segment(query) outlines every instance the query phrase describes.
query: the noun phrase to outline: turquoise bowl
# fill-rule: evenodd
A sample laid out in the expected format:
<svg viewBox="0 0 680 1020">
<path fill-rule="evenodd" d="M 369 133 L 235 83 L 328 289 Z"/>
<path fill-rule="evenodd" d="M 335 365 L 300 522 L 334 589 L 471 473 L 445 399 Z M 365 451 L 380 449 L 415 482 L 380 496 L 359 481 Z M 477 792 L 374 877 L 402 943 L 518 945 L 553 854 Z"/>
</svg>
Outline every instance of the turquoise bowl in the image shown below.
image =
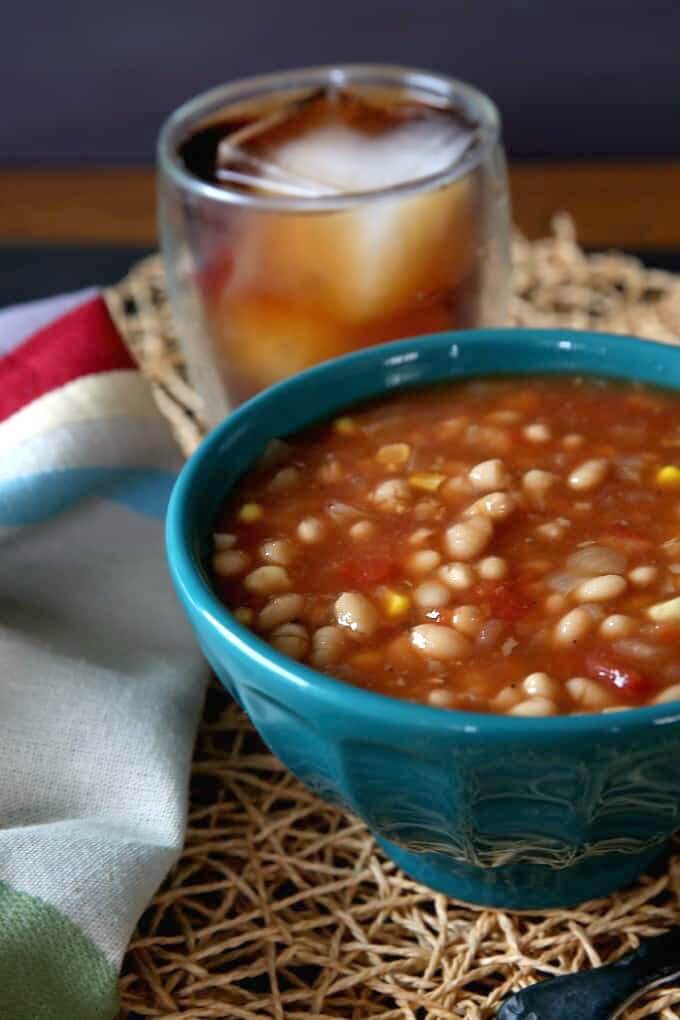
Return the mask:
<svg viewBox="0 0 680 1020">
<path fill-rule="evenodd" d="M 434 889 L 473 903 L 519 909 L 562 907 L 608 893 L 633 881 L 661 854 L 680 817 L 680 702 L 611 714 L 529 719 L 442 710 L 396 700 L 342 683 L 282 656 L 237 622 L 213 594 L 208 571 L 210 536 L 218 510 L 228 491 L 273 437 L 283 437 L 359 401 L 405 387 L 473 376 L 543 373 L 590 373 L 680 387 L 680 350 L 631 338 L 558 330 L 487 330 L 434 335 L 371 348 L 313 368 L 258 395 L 233 413 L 207 438 L 182 471 L 172 496 L 166 525 L 169 560 L 176 589 L 208 661 L 230 694 L 240 703 L 270 748 L 299 778 L 321 796 L 361 816 L 387 854 L 410 875 Z"/>
</svg>

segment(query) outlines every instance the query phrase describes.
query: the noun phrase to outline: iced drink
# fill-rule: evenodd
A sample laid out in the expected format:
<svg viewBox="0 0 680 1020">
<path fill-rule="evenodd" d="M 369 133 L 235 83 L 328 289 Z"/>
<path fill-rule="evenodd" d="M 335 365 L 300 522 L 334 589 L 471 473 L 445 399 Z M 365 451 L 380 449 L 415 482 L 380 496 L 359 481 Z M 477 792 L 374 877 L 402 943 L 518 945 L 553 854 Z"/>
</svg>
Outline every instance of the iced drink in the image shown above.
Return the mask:
<svg viewBox="0 0 680 1020">
<path fill-rule="evenodd" d="M 212 111 L 175 139 L 175 158 L 181 174 L 198 184 L 199 201 L 178 200 L 173 187 L 164 188 L 166 247 L 171 257 L 175 297 L 192 376 L 205 400 L 208 421 L 216 421 L 225 409 L 273 382 L 316 363 L 363 346 L 404 337 L 504 320 L 504 280 L 490 281 L 490 273 L 505 274 L 507 223 L 502 157 L 490 165 L 488 128 L 471 103 L 446 93 L 415 88 L 406 81 L 352 80 L 351 74 L 327 72 L 327 80 L 310 82 L 307 87 L 272 89 Z"/>
</svg>

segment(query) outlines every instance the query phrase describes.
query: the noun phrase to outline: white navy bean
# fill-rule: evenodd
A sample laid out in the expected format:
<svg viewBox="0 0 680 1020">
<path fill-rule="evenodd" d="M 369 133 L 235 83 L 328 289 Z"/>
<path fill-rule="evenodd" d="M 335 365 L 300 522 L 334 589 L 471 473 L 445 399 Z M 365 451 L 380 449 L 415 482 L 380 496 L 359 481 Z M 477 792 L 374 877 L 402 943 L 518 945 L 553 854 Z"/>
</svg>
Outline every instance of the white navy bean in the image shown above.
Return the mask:
<svg viewBox="0 0 680 1020">
<path fill-rule="evenodd" d="M 307 544 L 314 544 L 320 542 L 324 537 L 326 530 L 322 521 L 315 517 L 308 517 L 300 521 L 297 530 L 297 534 L 300 540 Z"/>
<path fill-rule="evenodd" d="M 329 517 L 337 524 L 347 524 L 352 521 L 361 516 L 361 511 L 350 504 L 337 500 L 332 500 L 327 506 L 326 511 Z"/>
<path fill-rule="evenodd" d="M 604 619 L 600 624 L 598 631 L 599 635 L 610 640 L 616 640 L 631 636 L 637 629 L 637 622 L 631 617 L 624 614 L 611 614 Z"/>
<path fill-rule="evenodd" d="M 290 565 L 295 556 L 295 546 L 290 540 L 283 539 L 265 541 L 260 548 L 260 552 L 261 558 L 268 562 L 285 566 Z"/>
<path fill-rule="evenodd" d="M 506 712 L 523 699 L 524 692 L 520 686 L 516 684 L 504 687 L 495 697 L 492 702 L 493 706 L 497 711 Z"/>
<path fill-rule="evenodd" d="M 551 614 L 555 614 L 563 611 L 567 605 L 567 600 L 562 594 L 555 593 L 548 596 L 545 600 L 544 605 L 547 612 Z"/>
<path fill-rule="evenodd" d="M 438 495 L 446 502 L 457 503 L 462 499 L 468 496 L 474 491 L 467 474 L 455 475 L 447 479 L 438 490 Z"/>
<path fill-rule="evenodd" d="M 258 625 L 261 630 L 267 631 L 272 630 L 281 625 L 292 621 L 301 615 L 304 607 L 304 598 L 299 594 L 289 593 L 272 598 L 260 612 L 258 618 Z"/>
<path fill-rule="evenodd" d="M 595 488 L 601 484 L 605 479 L 609 470 L 609 461 L 603 458 L 595 458 L 583 462 L 571 471 L 568 477 L 567 482 L 570 488 L 576 491 L 587 491 Z"/>
<path fill-rule="evenodd" d="M 664 652 L 663 646 L 634 638 L 624 638 L 617 641 L 612 645 L 612 650 L 628 659 L 636 659 L 645 662 L 653 662 L 663 656 Z"/>
<path fill-rule="evenodd" d="M 628 576 L 629 581 L 637 587 L 645 587 L 653 583 L 657 580 L 659 573 L 658 567 L 651 565 L 641 565 L 629 571 Z"/>
<path fill-rule="evenodd" d="M 525 426 L 522 432 L 523 436 L 530 442 L 538 444 L 548 442 L 552 437 L 552 433 L 550 429 L 546 424 L 540 423 L 532 423 Z"/>
<path fill-rule="evenodd" d="M 331 665 L 341 659 L 346 647 L 346 639 L 342 630 L 335 626 L 329 625 L 321 627 L 315 631 L 312 640 L 312 651 L 309 659 L 313 665 L 321 667 Z"/>
<path fill-rule="evenodd" d="M 379 624 L 379 615 L 373 603 L 364 595 L 354 592 L 346 592 L 339 596 L 334 605 L 335 618 L 339 626 L 346 628 L 351 632 L 366 636 L 373 635 Z"/>
<path fill-rule="evenodd" d="M 662 704 L 680 700 L 680 684 L 676 684 L 664 690 L 655 697 L 652 703 L 655 704 Z"/>
<path fill-rule="evenodd" d="M 578 642 L 586 636 L 592 627 L 593 620 L 590 614 L 582 608 L 575 608 L 562 617 L 556 625 L 554 635 L 556 643 L 560 645 L 566 645 Z"/>
<path fill-rule="evenodd" d="M 671 623 L 680 621 L 680 596 L 669 600 L 652 605 L 647 611 L 647 615 L 655 622 L 660 623 Z"/>
<path fill-rule="evenodd" d="M 579 601 L 596 602 L 607 601 L 617 598 L 625 592 L 627 585 L 626 579 L 617 574 L 605 574 L 585 580 L 574 591 L 574 597 Z"/>
<path fill-rule="evenodd" d="M 429 549 L 425 549 L 412 553 L 407 559 L 405 565 L 407 570 L 412 573 L 419 574 L 429 573 L 435 569 L 441 562 L 441 555 L 435 550 Z"/>
<path fill-rule="evenodd" d="M 601 685 L 586 677 L 574 677 L 567 680 L 565 687 L 570 697 L 581 706 L 586 709 L 600 710 L 611 703 L 611 699 L 608 693 Z"/>
<path fill-rule="evenodd" d="M 430 624 L 422 624 L 412 628 L 410 636 L 413 647 L 425 656 L 437 660 L 458 659 L 468 656 L 471 650 L 471 646 L 468 640 L 456 630 L 442 625 Z"/>
<path fill-rule="evenodd" d="M 436 688 L 429 692 L 427 699 L 429 704 L 434 707 L 449 708 L 453 707 L 455 703 L 455 697 L 453 693 L 442 688 Z"/>
<path fill-rule="evenodd" d="M 557 518 L 556 520 L 549 521 L 537 526 L 534 533 L 540 539 L 552 542 L 560 540 L 571 526 L 571 522 L 565 518 Z"/>
<path fill-rule="evenodd" d="M 517 505 L 517 500 L 511 492 L 498 491 L 489 493 L 477 500 L 464 511 L 463 516 L 468 517 L 484 516 L 494 521 L 504 521 L 513 513 Z"/>
<path fill-rule="evenodd" d="M 522 487 L 527 496 L 535 503 L 540 506 L 544 506 L 546 495 L 554 485 L 558 478 L 551 472 L 539 469 L 531 469 L 522 476 Z"/>
<path fill-rule="evenodd" d="M 454 558 L 466 561 L 473 559 L 481 553 L 489 543 L 493 535 L 493 526 L 488 517 L 479 515 L 470 517 L 467 521 L 455 524 L 447 529 L 445 536 L 446 549 Z"/>
<path fill-rule="evenodd" d="M 468 604 L 457 607 L 453 612 L 451 619 L 456 630 L 460 631 L 469 637 L 476 637 L 480 632 L 485 621 L 485 617 L 480 607 L 472 604 Z"/>
<path fill-rule="evenodd" d="M 486 650 L 490 650 L 498 646 L 506 633 L 506 625 L 504 621 L 496 618 L 486 621 L 477 635 L 476 643 L 478 647 Z"/>
<path fill-rule="evenodd" d="M 290 489 L 300 478 L 301 475 L 300 470 L 292 466 L 287 466 L 279 470 L 270 481 L 267 487 L 270 492 L 276 494 Z"/>
<path fill-rule="evenodd" d="M 224 551 L 216 553 L 213 559 L 213 568 L 216 574 L 223 576 L 235 576 L 244 572 L 248 567 L 250 563 L 250 557 L 243 550 L 228 549 Z"/>
<path fill-rule="evenodd" d="M 444 507 L 437 500 L 431 499 L 423 499 L 418 502 L 413 509 L 414 518 L 419 521 L 430 521 L 440 519 L 444 511 Z"/>
<path fill-rule="evenodd" d="M 388 512 L 403 512 L 412 499 L 412 490 L 404 479 L 389 479 L 380 483 L 373 492 L 373 501 L 380 510 Z"/>
<path fill-rule="evenodd" d="M 590 603 L 583 603 L 579 608 L 588 613 L 595 624 L 598 623 L 605 617 L 605 610 L 601 604 L 589 602 Z"/>
<path fill-rule="evenodd" d="M 528 675 L 522 682 L 523 689 L 528 695 L 554 699 L 558 695 L 559 687 L 555 680 L 546 673 L 542 672 L 536 672 Z"/>
<path fill-rule="evenodd" d="M 489 492 L 507 487 L 510 483 L 510 477 L 502 460 L 495 458 L 479 463 L 471 468 L 468 474 L 469 481 L 476 490 L 483 492 Z"/>
<path fill-rule="evenodd" d="M 350 527 L 349 532 L 350 537 L 355 541 L 364 541 L 373 537 L 376 532 L 376 527 L 371 521 L 365 520 L 359 520 Z"/>
<path fill-rule="evenodd" d="M 565 449 L 575 449 L 581 446 L 584 442 L 584 438 L 582 435 L 575 433 L 570 433 L 563 436 L 562 443 Z"/>
<path fill-rule="evenodd" d="M 276 565 L 267 565 L 256 568 L 244 578 L 244 586 L 250 591 L 256 594 L 267 595 L 288 590 L 290 586 L 290 578 L 284 567 Z"/>
<path fill-rule="evenodd" d="M 229 533 L 215 533 L 213 536 L 214 547 L 217 552 L 228 550 L 234 547 L 237 540 L 236 535 Z"/>
<path fill-rule="evenodd" d="M 509 425 L 518 424 L 522 419 L 522 415 L 517 411 L 509 409 L 501 409 L 492 412 L 487 416 L 487 420 L 495 424 L 502 425 Z"/>
<path fill-rule="evenodd" d="M 270 644 L 281 652 L 296 660 L 303 659 L 309 647 L 309 638 L 306 630 L 302 625 L 293 623 L 286 623 L 276 629 L 269 637 Z"/>
<path fill-rule="evenodd" d="M 475 579 L 473 571 L 471 567 L 464 563 L 451 563 L 441 566 L 437 572 L 437 576 L 446 584 L 451 588 L 455 590 L 464 590 L 472 586 Z"/>
<path fill-rule="evenodd" d="M 426 528 L 418 528 L 409 536 L 408 543 L 409 545 L 416 546 L 422 545 L 431 537 L 433 533 L 432 529 Z"/>
<path fill-rule="evenodd" d="M 435 581 L 426 581 L 416 587 L 413 593 L 413 598 L 416 604 L 422 609 L 428 610 L 441 608 L 447 605 L 451 598 L 451 591 L 445 584 Z"/>
<path fill-rule="evenodd" d="M 556 707 L 553 701 L 547 698 L 538 696 L 521 701 L 509 710 L 509 715 L 524 717 L 546 717 L 556 714 Z"/>
<path fill-rule="evenodd" d="M 317 476 L 320 482 L 325 485 L 333 484 L 341 480 L 344 476 L 344 472 L 341 463 L 335 458 L 331 458 L 318 469 Z"/>
<path fill-rule="evenodd" d="M 508 572 L 508 568 L 506 560 L 501 557 L 495 556 L 488 556 L 477 562 L 476 567 L 478 573 L 481 578 L 485 580 L 500 580 L 506 577 Z"/>
</svg>

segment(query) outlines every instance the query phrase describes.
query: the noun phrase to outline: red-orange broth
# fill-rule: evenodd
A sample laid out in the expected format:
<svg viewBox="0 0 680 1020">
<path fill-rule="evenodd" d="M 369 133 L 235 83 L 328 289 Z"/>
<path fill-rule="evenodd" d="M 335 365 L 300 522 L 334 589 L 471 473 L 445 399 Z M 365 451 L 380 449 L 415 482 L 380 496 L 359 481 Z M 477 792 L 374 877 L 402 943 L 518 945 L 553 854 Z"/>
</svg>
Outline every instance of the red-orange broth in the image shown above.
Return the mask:
<svg viewBox="0 0 680 1020">
<path fill-rule="evenodd" d="M 671 391 L 593 378 L 540 378 L 470 381 L 398 394 L 366 405 L 269 446 L 260 464 L 240 481 L 217 520 L 212 564 L 216 592 L 237 618 L 283 652 L 347 682 L 387 695 L 441 707 L 529 716 L 615 710 L 680 698 L 680 399 Z"/>
</svg>

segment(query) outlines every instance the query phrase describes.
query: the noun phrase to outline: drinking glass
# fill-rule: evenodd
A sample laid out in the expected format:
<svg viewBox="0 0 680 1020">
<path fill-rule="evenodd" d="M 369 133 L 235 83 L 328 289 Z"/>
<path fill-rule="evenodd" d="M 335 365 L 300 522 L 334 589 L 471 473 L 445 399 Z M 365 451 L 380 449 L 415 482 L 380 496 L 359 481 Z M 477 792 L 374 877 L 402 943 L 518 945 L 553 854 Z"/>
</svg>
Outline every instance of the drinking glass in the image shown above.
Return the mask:
<svg viewBox="0 0 680 1020">
<path fill-rule="evenodd" d="M 313 364 L 366 345 L 445 330 L 507 324 L 510 270 L 510 210 L 498 112 L 491 100 L 469 85 L 439 74 L 382 65 L 348 65 L 297 70 L 244 79 L 206 92 L 177 109 L 163 126 L 158 144 L 160 233 L 172 310 L 190 381 L 201 399 L 205 424 L 213 427 L 229 410 L 258 390 Z M 286 185 L 283 193 L 243 187 L 237 182 L 211 180 L 190 171 L 183 155 L 193 137 L 226 121 L 257 122 L 258 115 L 340 89 L 381 104 L 396 96 L 431 109 L 448 111 L 466 125 L 468 142 L 446 163 L 416 177 L 370 190 L 310 191 Z M 362 180 L 361 150 L 357 153 L 357 180 Z M 406 144 L 403 155 L 414 156 Z"/>
</svg>

